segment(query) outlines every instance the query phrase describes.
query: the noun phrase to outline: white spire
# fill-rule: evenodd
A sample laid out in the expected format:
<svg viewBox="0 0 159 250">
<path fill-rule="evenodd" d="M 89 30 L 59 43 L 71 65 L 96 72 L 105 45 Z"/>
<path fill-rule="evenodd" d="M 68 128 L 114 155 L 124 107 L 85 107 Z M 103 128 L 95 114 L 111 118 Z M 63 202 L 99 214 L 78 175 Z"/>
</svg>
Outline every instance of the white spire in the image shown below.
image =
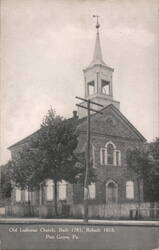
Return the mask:
<svg viewBox="0 0 159 250">
<path fill-rule="evenodd" d="M 99 64 L 106 65 L 103 60 L 102 52 L 101 48 L 100 39 L 99 32 L 100 24 L 98 22 L 98 17 L 100 16 L 94 15 L 92 16 L 97 18 L 96 30 L 97 28 L 96 39 L 94 53 L 92 62 L 91 63 L 89 66 L 96 65 L 94 64 Z"/>
</svg>

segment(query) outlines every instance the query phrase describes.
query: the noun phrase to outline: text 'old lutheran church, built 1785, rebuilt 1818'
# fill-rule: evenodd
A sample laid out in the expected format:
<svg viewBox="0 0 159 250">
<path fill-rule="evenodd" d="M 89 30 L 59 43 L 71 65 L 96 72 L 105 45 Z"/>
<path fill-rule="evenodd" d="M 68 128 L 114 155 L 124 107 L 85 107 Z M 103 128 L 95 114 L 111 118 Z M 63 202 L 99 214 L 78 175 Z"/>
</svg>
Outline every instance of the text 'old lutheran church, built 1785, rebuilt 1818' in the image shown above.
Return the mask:
<svg viewBox="0 0 159 250">
<path fill-rule="evenodd" d="M 144 143 L 146 140 L 140 133 L 127 119 L 120 111 L 120 103 L 113 98 L 113 75 L 114 69 L 106 65 L 103 59 L 100 41 L 99 30 L 99 24 L 97 23 L 96 29 L 97 29 L 95 46 L 93 59 L 89 66 L 84 71 L 85 100 L 86 98 L 103 105 L 102 115 L 96 113 L 91 116 L 91 156 L 93 163 L 93 168 L 98 180 L 90 185 L 89 186 L 89 206 L 95 207 L 99 206 L 104 206 L 116 204 L 123 205 L 127 203 L 134 204 L 139 200 L 139 194 L 135 175 L 132 170 L 129 170 L 126 159 L 129 150 Z M 28 202 L 32 210 L 32 215 L 36 216 L 40 215 L 47 216 L 54 216 L 54 184 L 52 180 L 46 180 L 41 186 L 40 191 L 29 192 L 26 190 L 21 190 L 15 187 L 12 193 L 12 214 L 21 216 L 28 213 Z M 59 212 L 63 205 L 68 208 L 68 214 L 76 216 L 83 214 L 83 188 L 78 184 L 73 185 L 62 181 L 58 186 L 58 200 Z M 78 119 L 79 133 L 79 141 L 77 149 L 78 153 L 85 151 L 87 126 L 87 114 L 85 109 L 78 107 L 78 111 L 74 113 L 73 119 Z M 33 134 L 9 147 L 13 160 L 17 153 L 30 139 Z M 140 186 L 140 200 L 142 200 L 143 193 L 142 186 Z M 22 209 L 22 204 L 25 205 L 26 210 Z"/>
</svg>

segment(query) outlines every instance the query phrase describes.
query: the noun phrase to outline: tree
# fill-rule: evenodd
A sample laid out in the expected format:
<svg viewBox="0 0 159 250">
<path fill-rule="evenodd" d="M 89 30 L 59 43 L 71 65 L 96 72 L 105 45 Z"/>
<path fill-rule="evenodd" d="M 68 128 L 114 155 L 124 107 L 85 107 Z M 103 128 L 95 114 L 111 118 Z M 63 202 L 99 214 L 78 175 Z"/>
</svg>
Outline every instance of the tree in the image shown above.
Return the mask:
<svg viewBox="0 0 159 250">
<path fill-rule="evenodd" d="M 159 138 L 157 138 L 154 142 L 148 143 L 147 144 L 135 149 L 131 150 L 127 158 L 128 166 L 130 168 L 136 173 L 138 187 L 139 199 L 139 204 L 140 202 L 140 197 L 141 199 L 140 190 L 140 184 L 143 180 L 144 192 L 144 198 L 149 201 L 158 201 L 159 199 L 158 195 L 159 193 Z"/>
<path fill-rule="evenodd" d="M 151 201 L 151 202 L 158 201 L 159 201 L 159 138 L 156 138 L 156 140 L 148 144 L 149 156 L 149 164 L 150 166 L 148 174 L 148 178 L 146 179 L 145 192 L 145 199 Z"/>
<path fill-rule="evenodd" d="M 77 146 L 78 142 L 78 134 L 76 128 L 76 119 L 64 119 L 60 116 L 56 116 L 55 112 L 51 109 L 50 109 L 42 122 L 40 130 L 31 138 L 30 142 L 21 149 L 13 163 L 13 171 L 12 175 L 16 185 L 24 189 L 29 187 L 32 190 L 39 187 L 40 183 L 48 178 L 54 181 L 55 212 L 57 216 L 57 183 L 63 180 L 74 183 L 82 179 L 81 175 L 82 176 L 85 170 L 82 158 L 75 154 L 75 150 Z"/>
<path fill-rule="evenodd" d="M 20 150 L 20 151 L 16 153 L 16 155 L 12 161 L 12 169 L 11 173 L 12 179 L 17 187 L 22 189 L 28 189 L 31 191 L 36 190 L 34 189 L 39 189 L 40 185 L 40 184 L 43 180 L 44 163 L 44 159 L 42 159 L 42 155 L 36 146 L 35 141 L 34 142 L 32 137 L 30 141 L 30 142 L 23 146 Z"/>
<path fill-rule="evenodd" d="M 12 187 L 11 180 L 11 164 L 10 160 L 7 164 L 0 166 L 1 170 L 0 168 L 1 172 L 1 181 L 0 179 L 1 185 L 1 198 L 3 199 L 10 198 L 11 196 Z"/>
<path fill-rule="evenodd" d="M 136 148 L 132 150 L 130 150 L 128 156 L 127 154 L 127 158 L 128 168 L 132 170 L 135 174 L 137 183 L 138 197 L 139 210 L 140 210 L 141 196 L 141 184 L 143 184 L 143 181 L 147 176 L 148 171 L 149 167 L 148 154 L 144 147 L 142 145 L 140 148 Z"/>
</svg>

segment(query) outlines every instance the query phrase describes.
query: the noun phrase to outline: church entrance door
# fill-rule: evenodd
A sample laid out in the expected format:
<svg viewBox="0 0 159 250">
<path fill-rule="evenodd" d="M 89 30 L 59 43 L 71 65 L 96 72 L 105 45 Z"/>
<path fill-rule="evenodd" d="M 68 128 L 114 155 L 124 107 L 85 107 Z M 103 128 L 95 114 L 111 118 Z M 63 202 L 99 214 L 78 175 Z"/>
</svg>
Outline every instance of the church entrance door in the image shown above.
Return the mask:
<svg viewBox="0 0 159 250">
<path fill-rule="evenodd" d="M 118 199 L 117 195 L 118 191 L 117 184 L 113 181 L 109 181 L 106 185 L 106 203 L 117 203 L 117 197 Z"/>
</svg>

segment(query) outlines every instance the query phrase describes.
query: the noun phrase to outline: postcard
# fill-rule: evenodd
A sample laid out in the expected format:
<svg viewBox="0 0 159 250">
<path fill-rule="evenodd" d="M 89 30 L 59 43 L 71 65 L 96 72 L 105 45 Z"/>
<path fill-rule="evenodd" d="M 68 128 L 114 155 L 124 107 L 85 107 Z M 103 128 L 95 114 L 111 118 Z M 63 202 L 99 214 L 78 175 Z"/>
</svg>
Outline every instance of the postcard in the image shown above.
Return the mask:
<svg viewBox="0 0 159 250">
<path fill-rule="evenodd" d="M 91 250 L 95 249 L 118 250 L 152 250 L 159 249 L 159 92 L 158 69 L 159 55 L 158 32 L 159 5 L 157 0 L 122 1 L 113 0 L 1 0 L 1 87 L 0 146 L 0 249 L 4 250 L 55 249 L 78 249 Z"/>
</svg>

